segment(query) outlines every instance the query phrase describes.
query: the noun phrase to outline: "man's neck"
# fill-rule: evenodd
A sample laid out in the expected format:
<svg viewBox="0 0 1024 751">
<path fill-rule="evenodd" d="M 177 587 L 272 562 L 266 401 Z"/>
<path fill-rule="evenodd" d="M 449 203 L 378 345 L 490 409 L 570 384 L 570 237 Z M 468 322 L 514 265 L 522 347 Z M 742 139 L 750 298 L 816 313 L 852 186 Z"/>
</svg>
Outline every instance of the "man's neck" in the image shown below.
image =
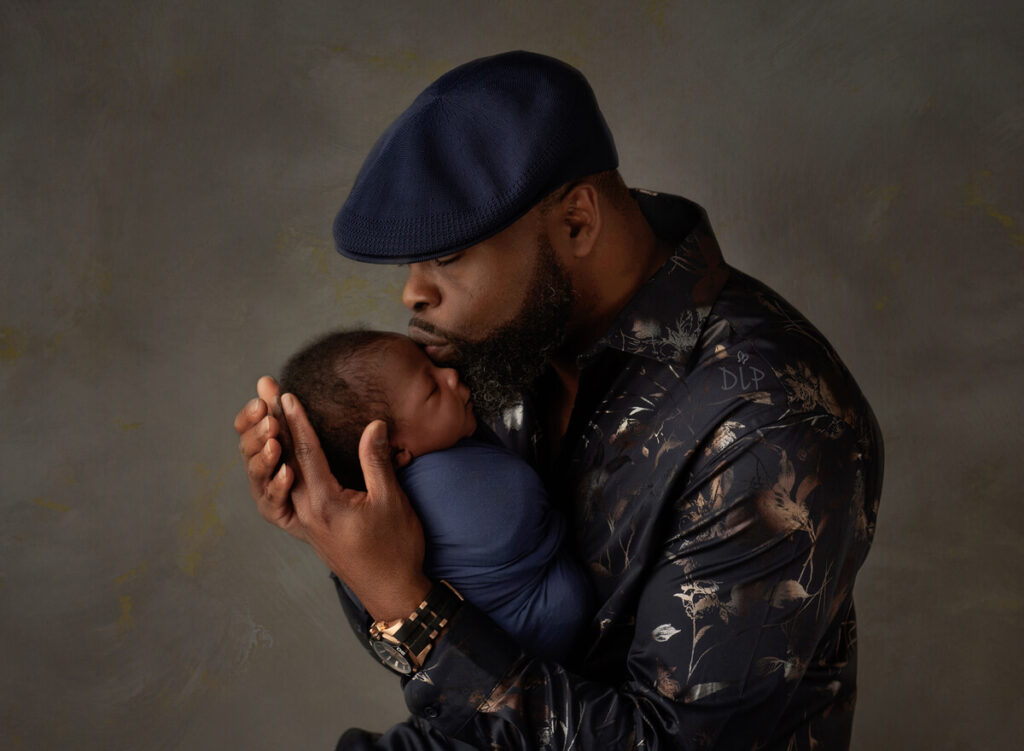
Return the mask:
<svg viewBox="0 0 1024 751">
<path fill-rule="evenodd" d="M 575 358 L 587 350 L 607 332 L 621 312 L 644 284 L 663 266 L 674 250 L 673 244 L 658 237 L 636 204 L 629 211 L 611 215 L 612 219 L 606 223 L 601 243 L 596 247 L 589 261 L 589 267 L 582 269 L 577 279 L 578 306 L 564 348 L 567 360 L 563 367 L 575 362 Z"/>
<path fill-rule="evenodd" d="M 567 432 L 578 390 L 580 372 L 574 357 L 565 358 L 556 356 L 549 361 L 553 375 L 547 382 L 542 398 L 541 413 L 549 449 L 553 459 L 557 456 L 563 438 Z"/>
<path fill-rule="evenodd" d="M 564 345 L 548 359 L 554 374 L 544 396 L 549 444 L 555 454 L 568 428 L 578 390 L 580 375 L 577 358 L 604 336 L 620 313 L 643 285 L 664 265 L 673 252 L 672 244 L 657 237 L 637 205 L 628 211 L 614 216 L 614 220 L 608 223 L 602 248 L 595 257 L 593 271 L 586 279 L 586 284 L 577 290 L 580 296 L 576 317 Z"/>
</svg>

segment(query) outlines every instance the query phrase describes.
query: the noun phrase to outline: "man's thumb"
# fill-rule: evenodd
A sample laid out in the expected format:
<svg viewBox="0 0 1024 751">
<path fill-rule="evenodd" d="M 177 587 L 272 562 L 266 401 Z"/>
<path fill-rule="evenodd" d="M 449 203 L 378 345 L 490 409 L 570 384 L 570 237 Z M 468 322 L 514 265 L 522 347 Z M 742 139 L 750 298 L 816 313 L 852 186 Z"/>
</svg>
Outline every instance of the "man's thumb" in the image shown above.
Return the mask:
<svg viewBox="0 0 1024 751">
<path fill-rule="evenodd" d="M 398 485 L 393 467 L 386 423 L 381 420 L 374 420 L 363 430 L 359 446 L 359 457 L 369 497 L 380 499 L 388 496 Z"/>
</svg>

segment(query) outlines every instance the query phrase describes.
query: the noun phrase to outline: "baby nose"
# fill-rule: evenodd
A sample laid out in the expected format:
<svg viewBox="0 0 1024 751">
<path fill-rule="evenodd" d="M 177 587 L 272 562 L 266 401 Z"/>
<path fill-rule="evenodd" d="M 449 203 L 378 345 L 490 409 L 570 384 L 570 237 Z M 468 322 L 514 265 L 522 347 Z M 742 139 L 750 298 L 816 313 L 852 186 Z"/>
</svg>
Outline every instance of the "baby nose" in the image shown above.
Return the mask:
<svg viewBox="0 0 1024 751">
<path fill-rule="evenodd" d="M 458 372 L 453 368 L 442 369 L 442 376 L 449 387 L 454 390 L 458 386 L 459 380 Z"/>
</svg>

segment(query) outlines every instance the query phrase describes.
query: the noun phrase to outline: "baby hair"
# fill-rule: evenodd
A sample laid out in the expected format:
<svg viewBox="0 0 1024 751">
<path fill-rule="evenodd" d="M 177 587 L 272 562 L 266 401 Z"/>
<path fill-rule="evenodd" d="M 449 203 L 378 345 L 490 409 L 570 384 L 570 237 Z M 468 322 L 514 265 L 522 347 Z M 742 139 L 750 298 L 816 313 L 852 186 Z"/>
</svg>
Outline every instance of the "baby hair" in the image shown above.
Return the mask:
<svg viewBox="0 0 1024 751">
<path fill-rule="evenodd" d="M 282 393 L 292 393 L 300 400 L 319 439 L 332 471 L 343 487 L 365 490 L 365 484 L 358 457 L 358 445 L 365 426 L 375 419 L 384 419 L 390 432 L 394 426 L 386 395 L 377 387 L 379 358 L 385 346 L 396 338 L 397 334 L 359 329 L 330 333 L 313 341 L 291 357 L 284 366 L 281 376 Z"/>
</svg>

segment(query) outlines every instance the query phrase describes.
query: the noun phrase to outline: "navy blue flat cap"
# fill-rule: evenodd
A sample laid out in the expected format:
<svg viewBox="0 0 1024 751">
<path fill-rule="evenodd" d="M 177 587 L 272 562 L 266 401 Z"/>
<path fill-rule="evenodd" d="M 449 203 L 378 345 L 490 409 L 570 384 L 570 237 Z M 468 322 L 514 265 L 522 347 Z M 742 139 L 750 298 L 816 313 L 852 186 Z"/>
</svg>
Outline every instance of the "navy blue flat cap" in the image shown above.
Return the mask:
<svg viewBox="0 0 1024 751">
<path fill-rule="evenodd" d="M 580 71 L 551 57 L 520 51 L 475 60 L 453 69 L 429 86 L 378 140 L 363 165 L 349 196 L 333 223 L 338 252 L 351 259 L 377 263 L 409 263 L 438 258 L 472 246 L 506 228 L 561 184 L 618 166 L 618 157 L 611 135 L 590 87 Z"/>
</svg>

